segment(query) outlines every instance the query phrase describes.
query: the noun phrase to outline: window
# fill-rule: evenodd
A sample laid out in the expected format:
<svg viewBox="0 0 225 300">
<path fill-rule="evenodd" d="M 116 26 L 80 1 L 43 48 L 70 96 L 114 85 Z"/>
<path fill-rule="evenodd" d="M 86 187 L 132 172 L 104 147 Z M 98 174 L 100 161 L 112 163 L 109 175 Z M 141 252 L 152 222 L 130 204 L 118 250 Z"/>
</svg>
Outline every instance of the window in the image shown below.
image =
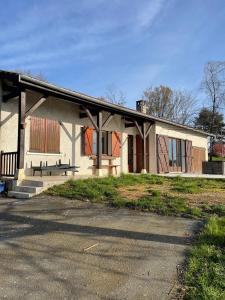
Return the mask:
<svg viewBox="0 0 225 300">
<path fill-rule="evenodd" d="M 109 151 L 108 142 L 109 135 L 107 131 L 103 131 L 102 134 L 102 154 L 105 155 L 109 155 Z"/>
<path fill-rule="evenodd" d="M 58 121 L 46 119 L 46 118 L 31 117 L 30 120 L 30 150 L 31 152 L 52 153 L 59 153 L 60 151 L 60 126 Z"/>
<path fill-rule="evenodd" d="M 120 157 L 121 139 L 121 133 L 119 132 L 114 132 L 102 131 L 102 154 L 104 155 L 108 155 L 118 157 Z M 81 132 L 82 134 L 81 141 L 82 145 L 81 143 L 82 154 L 87 156 L 92 155 L 97 155 L 97 133 L 93 128 L 87 127 L 83 127 Z"/>
<path fill-rule="evenodd" d="M 109 132 L 105 131 L 102 131 L 102 154 L 105 155 L 110 155 L 109 150 L 109 144 L 108 146 L 109 140 Z M 93 154 L 96 155 L 97 153 L 97 133 L 94 129 L 93 134 Z"/>
<path fill-rule="evenodd" d="M 175 166 L 180 167 L 182 163 L 181 148 L 181 140 L 177 139 L 175 139 L 169 138 L 169 164 L 171 167 Z"/>
</svg>

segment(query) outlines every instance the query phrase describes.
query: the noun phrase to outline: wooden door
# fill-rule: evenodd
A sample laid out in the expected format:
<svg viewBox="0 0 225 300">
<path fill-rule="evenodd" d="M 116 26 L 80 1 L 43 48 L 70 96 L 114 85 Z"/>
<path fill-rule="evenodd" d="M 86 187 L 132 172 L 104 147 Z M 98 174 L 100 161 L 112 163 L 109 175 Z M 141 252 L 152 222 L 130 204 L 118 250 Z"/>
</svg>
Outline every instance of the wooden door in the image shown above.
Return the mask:
<svg viewBox="0 0 225 300">
<path fill-rule="evenodd" d="M 133 148 L 133 144 L 134 138 L 133 140 L 133 135 L 128 135 L 128 170 L 129 172 L 133 172 L 134 171 L 133 168 L 134 159 L 133 158 L 134 153 Z"/>
<path fill-rule="evenodd" d="M 192 172 L 195 173 L 202 173 L 202 165 L 204 160 L 205 162 L 205 148 L 197 147 L 192 147 L 192 154 L 193 158 L 192 163 Z"/>
<path fill-rule="evenodd" d="M 139 173 L 141 172 L 142 168 L 142 156 L 143 158 L 142 149 L 142 139 L 140 135 L 136 135 L 136 172 Z"/>
</svg>

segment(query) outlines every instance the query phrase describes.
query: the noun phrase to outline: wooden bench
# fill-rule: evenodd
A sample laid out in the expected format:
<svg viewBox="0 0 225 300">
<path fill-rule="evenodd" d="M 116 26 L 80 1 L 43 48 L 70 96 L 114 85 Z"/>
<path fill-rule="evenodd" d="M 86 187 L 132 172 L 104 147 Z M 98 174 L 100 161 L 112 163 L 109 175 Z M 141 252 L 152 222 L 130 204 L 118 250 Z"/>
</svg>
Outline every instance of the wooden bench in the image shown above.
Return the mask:
<svg viewBox="0 0 225 300">
<path fill-rule="evenodd" d="M 41 178 L 43 174 L 43 171 L 49 172 L 50 177 L 52 174 L 52 172 L 65 172 L 65 176 L 67 176 L 67 172 L 70 171 L 72 171 L 74 176 L 75 171 L 76 172 L 80 172 L 77 169 L 80 167 L 78 166 L 71 166 L 69 160 L 69 164 L 62 164 L 60 159 L 58 164 L 57 161 L 55 165 L 51 165 L 49 166 L 46 161 L 46 165 L 43 165 L 42 161 L 41 163 L 40 161 L 40 166 L 32 166 L 32 164 L 31 163 L 31 168 L 33 171 L 33 176 L 35 176 L 35 172 L 40 172 Z"/>
<path fill-rule="evenodd" d="M 105 169 L 109 169 L 109 174 L 112 175 L 113 175 L 113 170 L 115 170 L 115 175 L 117 175 L 117 167 L 121 167 L 120 166 L 119 164 L 113 164 L 113 160 L 117 159 L 116 158 L 111 156 L 102 156 L 102 160 L 105 161 L 103 160 L 109 161 L 109 164 L 105 165 L 103 163 L 102 168 Z M 96 156 L 93 156 L 89 159 L 93 159 L 94 161 L 93 167 L 97 168 L 96 160 L 97 160 Z"/>
</svg>

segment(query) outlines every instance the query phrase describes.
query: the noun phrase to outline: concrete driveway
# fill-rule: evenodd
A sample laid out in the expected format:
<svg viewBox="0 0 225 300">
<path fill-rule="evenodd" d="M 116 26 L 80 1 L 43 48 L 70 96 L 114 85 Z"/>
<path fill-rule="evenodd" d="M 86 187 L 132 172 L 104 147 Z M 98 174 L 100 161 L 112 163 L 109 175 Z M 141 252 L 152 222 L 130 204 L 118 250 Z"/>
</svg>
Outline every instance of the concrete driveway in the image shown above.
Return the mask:
<svg viewBox="0 0 225 300">
<path fill-rule="evenodd" d="M 30 200 L 22 201 L 0 198 L 0 264 L 1 268 L 0 291 L 0 299 L 30 299 L 40 300 L 51 299 L 151 299 L 169 299 L 177 278 L 176 266 L 183 261 L 185 252 L 189 246 L 189 236 L 198 225 L 197 222 L 186 219 L 159 216 L 122 209 L 115 209 L 98 204 L 93 204 L 59 198 L 52 198 L 45 196 L 40 196 Z"/>
</svg>

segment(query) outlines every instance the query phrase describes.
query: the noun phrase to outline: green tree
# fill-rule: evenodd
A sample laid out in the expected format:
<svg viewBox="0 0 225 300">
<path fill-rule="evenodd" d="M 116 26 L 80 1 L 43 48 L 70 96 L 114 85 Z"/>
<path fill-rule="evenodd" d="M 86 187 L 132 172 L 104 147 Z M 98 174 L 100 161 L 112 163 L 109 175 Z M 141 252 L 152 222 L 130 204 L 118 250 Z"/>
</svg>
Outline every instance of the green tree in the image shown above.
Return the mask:
<svg viewBox="0 0 225 300">
<path fill-rule="evenodd" d="M 220 134 L 222 130 L 225 125 L 224 123 L 223 114 L 218 112 L 214 112 L 211 110 L 207 108 L 202 108 L 197 117 L 195 118 L 194 123 L 195 127 L 204 131 L 212 133 L 216 135 Z M 214 123 L 212 128 L 212 119 L 214 116 Z"/>
</svg>

